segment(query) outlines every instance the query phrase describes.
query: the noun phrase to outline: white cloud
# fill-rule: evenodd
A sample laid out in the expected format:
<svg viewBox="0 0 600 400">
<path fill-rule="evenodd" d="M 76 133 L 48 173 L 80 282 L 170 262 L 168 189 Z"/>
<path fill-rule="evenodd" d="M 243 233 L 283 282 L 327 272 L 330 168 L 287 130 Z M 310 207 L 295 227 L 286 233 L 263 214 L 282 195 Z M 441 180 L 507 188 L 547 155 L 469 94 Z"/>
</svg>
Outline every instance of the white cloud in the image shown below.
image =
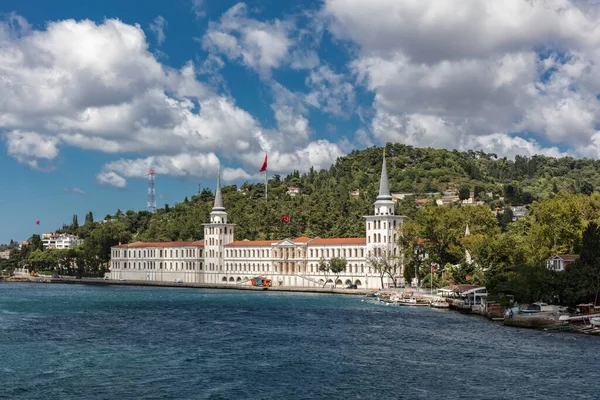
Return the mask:
<svg viewBox="0 0 600 400">
<path fill-rule="evenodd" d="M 491 1 L 460 0 L 453 2 L 442 0 L 376 0 L 368 2 L 357 0 L 325 0 L 320 15 L 336 38 L 355 44 L 357 57 L 350 65 L 358 82 L 375 94 L 373 105 L 375 113 L 370 122 L 370 130 L 375 140 L 402 140 L 414 145 L 452 148 L 461 147 L 486 146 L 508 154 L 537 152 L 547 154 L 558 154 L 557 146 L 568 147 L 571 154 L 580 155 L 595 147 L 594 137 L 600 118 L 600 74 L 595 67 L 600 61 L 600 4 L 568 0 L 526 1 L 521 0 Z M 544 147 L 519 132 L 529 132 L 549 143 L 550 147 Z M 360 140 L 370 139 L 361 133 Z"/>
<path fill-rule="evenodd" d="M 312 91 L 305 96 L 305 101 L 312 106 L 321 109 L 322 111 L 336 115 L 349 115 L 353 108 L 355 101 L 354 87 L 343 75 L 337 74 L 327 66 L 324 65 L 312 71 L 306 79 L 306 84 Z"/>
<path fill-rule="evenodd" d="M 191 9 L 197 19 L 204 17 L 206 15 L 204 7 L 204 0 L 191 0 Z"/>
<path fill-rule="evenodd" d="M 131 178 L 147 178 L 150 168 L 152 168 L 160 180 L 160 176 L 190 177 L 207 178 L 211 179 L 215 178 L 220 166 L 220 162 L 218 158 L 214 153 L 202 154 L 194 154 L 183 153 L 171 156 L 166 155 L 134 159 L 122 159 L 108 163 L 103 166 L 103 171 L 97 176 L 99 183 L 108 184 L 121 188 L 126 185 L 126 179 Z M 231 181 L 252 179 L 256 179 L 258 174 L 253 175 L 249 174 L 240 168 L 232 168 L 226 167 L 221 170 L 221 176 L 224 181 Z"/>
<path fill-rule="evenodd" d="M 26 163 L 35 169 L 43 169 L 39 166 L 38 159 L 53 160 L 58 156 L 59 152 L 58 148 L 59 140 L 54 137 L 40 135 L 34 132 L 22 132 L 18 130 L 7 132 L 6 137 L 8 150 L 8 154 L 16 159 L 20 162 Z"/>
<path fill-rule="evenodd" d="M 276 127 L 264 127 L 250 114 L 237 106 L 231 97 L 218 94 L 198 79 L 198 75 L 218 72 L 223 64 L 219 57 L 212 55 L 209 63 L 199 68 L 190 61 L 178 70 L 165 66 L 150 52 L 146 37 L 140 26 L 128 25 L 118 20 L 106 20 L 99 24 L 89 21 L 57 21 L 40 30 L 25 29 L 27 23 L 15 18 L 16 23 L 3 23 L 3 44 L 0 48 L 0 93 L 0 129 L 9 132 L 5 137 L 10 156 L 35 168 L 40 168 L 39 161 L 51 162 L 58 156 L 60 148 L 67 146 L 116 154 L 130 153 L 132 158 L 107 163 L 97 176 L 98 181 L 118 187 L 125 187 L 127 178 L 143 178 L 151 159 L 159 174 L 174 176 L 215 176 L 219 153 L 234 167 L 222 166 L 224 179 L 253 179 L 256 161 L 244 155 L 262 153 L 267 149 L 277 149 L 282 159 L 296 158 L 312 146 L 312 133 L 302 99 L 282 87 L 274 89 L 276 99 L 273 106 Z M 335 144 L 329 144 L 329 151 L 318 157 L 315 148 L 302 157 L 303 162 L 312 159 L 324 164 L 332 160 L 323 158 L 328 154 L 333 158 L 340 153 Z M 271 66 L 278 57 L 267 46 L 256 61 L 258 66 Z M 284 173 L 299 168 L 292 163 L 282 162 L 279 170 L 276 163 L 269 168 L 272 172 Z M 281 21 L 265 24 L 265 28 L 284 29 Z M 248 33 L 247 39 L 262 37 L 260 32 Z"/>
<path fill-rule="evenodd" d="M 248 6 L 243 3 L 238 3 L 223 14 L 219 22 L 210 22 L 208 30 L 202 40 L 203 46 L 206 50 L 223 55 L 232 61 L 238 61 L 258 73 L 264 78 L 270 77 L 272 70 L 289 64 L 294 69 L 312 68 L 319 64 L 318 56 L 314 50 L 298 47 L 299 38 L 294 37 L 295 27 L 292 21 L 275 19 L 264 22 L 248 17 Z"/>
<path fill-rule="evenodd" d="M 109 171 L 107 172 L 100 172 L 97 176 L 98 181 L 103 184 L 108 184 L 118 188 L 125 188 L 127 183 L 125 179 L 114 172 Z"/>
<path fill-rule="evenodd" d="M 164 32 L 168 25 L 167 21 L 163 17 L 159 15 L 153 21 L 150 25 L 150 29 L 156 36 L 157 43 L 160 47 L 166 38 L 165 32 Z"/>
<path fill-rule="evenodd" d="M 78 194 L 86 194 L 86 193 L 83 189 L 75 187 L 70 187 L 72 188 L 64 188 L 65 193 L 66 192 Z"/>
</svg>

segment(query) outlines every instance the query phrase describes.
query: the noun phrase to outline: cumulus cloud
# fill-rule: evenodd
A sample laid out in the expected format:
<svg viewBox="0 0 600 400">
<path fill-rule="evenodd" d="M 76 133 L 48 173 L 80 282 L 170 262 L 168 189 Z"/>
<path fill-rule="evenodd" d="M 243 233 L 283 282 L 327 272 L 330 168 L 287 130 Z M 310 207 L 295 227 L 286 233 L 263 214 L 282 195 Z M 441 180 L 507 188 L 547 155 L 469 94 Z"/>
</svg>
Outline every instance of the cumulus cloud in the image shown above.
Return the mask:
<svg viewBox="0 0 600 400">
<path fill-rule="evenodd" d="M 103 171 L 97 176 L 99 183 L 109 184 L 120 188 L 124 187 L 128 178 L 146 178 L 151 167 L 158 176 L 163 175 L 179 177 L 215 178 L 217 173 L 220 169 L 220 162 L 215 153 L 203 154 L 194 154 L 182 153 L 171 156 L 155 156 L 143 158 L 131 159 L 122 159 L 108 163 L 103 166 Z M 256 179 L 258 174 L 252 175 L 247 173 L 241 168 L 232 168 L 226 167 L 220 170 L 223 181 L 234 181 L 252 179 Z"/>
<path fill-rule="evenodd" d="M 270 77 L 272 70 L 288 64 L 294 69 L 313 68 L 320 62 L 314 50 L 299 47 L 297 38 L 293 36 L 296 29 L 293 21 L 275 19 L 263 22 L 249 17 L 247 4 L 238 3 L 223 14 L 219 22 L 210 22 L 208 30 L 202 40 L 204 49 L 214 53 L 221 54 L 230 60 L 239 62 L 259 73 L 264 78 Z"/>
<path fill-rule="evenodd" d="M 97 176 L 98 181 L 103 184 L 108 184 L 118 188 L 125 188 L 127 183 L 125 179 L 114 172 L 110 171 L 106 171 L 104 172 L 100 172 Z"/>
<path fill-rule="evenodd" d="M 22 132 L 17 129 L 6 134 L 6 138 L 8 150 L 8 154 L 19 161 L 27 164 L 35 169 L 43 169 L 39 164 L 38 160 L 42 159 L 49 160 L 53 160 L 58 156 L 59 152 L 58 148 L 59 140 L 54 137 L 40 135 L 34 132 Z"/>
<path fill-rule="evenodd" d="M 526 1 L 510 0 L 500 2 L 461 0 L 453 2 L 442 0 L 378 0 L 367 2 L 356 0 L 325 0 L 321 12 L 321 17 L 336 37 L 353 45 L 357 50 L 355 59 L 350 64 L 357 82 L 375 94 L 373 105 L 375 113 L 370 122 L 369 130 L 375 140 L 403 140 L 413 145 L 451 148 L 481 146 L 506 154 L 525 153 L 560 154 L 557 146 L 568 148 L 572 155 L 590 154 L 596 146 L 597 126 L 600 121 L 600 74 L 595 67 L 600 61 L 600 4 L 573 0 Z M 533 133 L 552 145 L 545 147 L 520 132 Z M 361 140 L 368 140 L 362 131 Z"/>
<path fill-rule="evenodd" d="M 32 30 L 20 18 L 13 17 L 2 25 L 3 44 L 0 48 L 0 68 L 3 72 L 0 81 L 0 129 L 8 132 L 4 136 L 10 156 L 32 167 L 41 169 L 40 160 L 48 163 L 57 158 L 60 148 L 67 146 L 115 154 L 130 153 L 135 157 L 106 164 L 97 176 L 99 182 L 123 188 L 128 178 L 143 177 L 151 160 L 159 173 L 175 176 L 202 176 L 202 169 L 215 172 L 218 161 L 217 154 L 226 154 L 225 159 L 235 166 L 222 168 L 224 179 L 253 179 L 256 160 L 245 159 L 242 154 L 261 153 L 267 149 L 275 149 L 292 157 L 311 144 L 312 132 L 301 101 L 293 102 L 294 95 L 287 96 L 282 89 L 273 111 L 276 126 L 264 127 L 249 113 L 237 106 L 231 97 L 217 93 L 199 80 L 198 75 L 203 70 L 190 61 L 177 70 L 161 64 L 149 50 L 145 35 L 140 27 L 109 19 L 99 24 L 89 21 L 64 20 L 50 23 L 42 30 Z M 265 47 L 256 65 L 270 66 L 279 57 Z M 283 174 L 295 168 L 282 162 L 289 170 L 270 169 Z M 210 66 L 217 68 L 220 60 L 213 55 Z M 280 23 L 271 23 L 268 27 L 278 27 Z M 262 37 L 258 32 L 247 37 Z"/>
</svg>

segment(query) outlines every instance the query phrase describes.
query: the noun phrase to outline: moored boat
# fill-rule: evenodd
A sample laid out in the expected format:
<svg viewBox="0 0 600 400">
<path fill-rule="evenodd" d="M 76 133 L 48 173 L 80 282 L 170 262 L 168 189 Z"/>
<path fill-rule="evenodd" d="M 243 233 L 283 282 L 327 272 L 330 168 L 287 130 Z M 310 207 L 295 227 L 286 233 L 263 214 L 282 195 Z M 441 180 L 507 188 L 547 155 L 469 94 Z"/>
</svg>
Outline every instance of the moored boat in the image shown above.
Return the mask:
<svg viewBox="0 0 600 400">
<path fill-rule="evenodd" d="M 444 301 L 434 301 L 430 303 L 430 306 L 434 308 L 449 308 L 450 304 Z"/>
<path fill-rule="evenodd" d="M 409 306 L 427 306 L 430 304 L 426 303 L 417 301 L 417 299 L 413 298 L 407 298 L 405 299 L 398 299 L 397 302 L 398 305 Z"/>
</svg>

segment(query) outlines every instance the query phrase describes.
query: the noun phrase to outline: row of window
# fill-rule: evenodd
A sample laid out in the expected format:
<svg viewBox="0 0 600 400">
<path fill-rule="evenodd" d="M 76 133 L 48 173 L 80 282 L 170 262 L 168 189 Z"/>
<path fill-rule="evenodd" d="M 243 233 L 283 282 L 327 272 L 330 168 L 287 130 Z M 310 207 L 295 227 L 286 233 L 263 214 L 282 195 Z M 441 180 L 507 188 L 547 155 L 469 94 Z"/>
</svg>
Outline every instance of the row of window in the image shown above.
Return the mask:
<svg viewBox="0 0 600 400">
<path fill-rule="evenodd" d="M 172 257 L 178 258 L 181 254 L 181 257 L 194 258 L 198 255 L 198 257 L 203 257 L 203 249 L 189 248 L 185 248 L 183 249 L 162 249 L 158 250 L 154 249 L 142 250 L 125 250 L 113 249 L 111 253 L 112 258 L 124 257 L 131 258 L 154 258 L 158 256 L 160 258 L 167 257 L 174 258 Z"/>
<path fill-rule="evenodd" d="M 177 271 L 183 270 L 188 271 L 194 271 L 196 266 L 196 262 L 128 262 L 123 262 L 122 265 L 122 269 L 143 270 L 155 270 L 157 269 L 162 270 Z M 113 262 L 111 266 L 115 269 L 121 269 L 121 262 Z M 199 270 L 203 270 L 203 263 L 201 262 L 197 264 L 199 265 Z"/>
<path fill-rule="evenodd" d="M 223 240 L 221 239 L 219 239 L 218 244 L 216 239 L 212 237 L 208 238 L 206 241 L 207 246 L 208 245 L 223 245 Z"/>
<path fill-rule="evenodd" d="M 356 257 L 354 258 L 364 257 L 364 248 L 340 248 L 325 249 L 309 249 L 310 258 L 321 257 L 342 257 L 347 258 Z M 231 258 L 269 258 L 269 250 L 259 249 L 226 249 L 226 257 Z M 303 250 L 290 248 L 288 249 L 279 249 L 274 250 L 273 255 L 274 258 L 301 258 L 303 255 Z"/>
<path fill-rule="evenodd" d="M 181 257 L 195 258 L 197 253 L 202 258 L 204 250 L 200 249 L 190 248 L 189 249 L 161 250 L 158 251 L 154 249 L 147 250 L 112 250 L 112 257 L 115 258 L 119 257 L 119 251 L 125 251 L 128 258 L 149 258 L 156 257 L 157 253 L 159 258 L 166 257 L 173 257 L 178 258 L 181 253 Z M 310 258 L 325 258 L 336 257 L 353 258 L 364 257 L 364 248 L 330 248 L 324 249 L 309 249 Z M 269 258 L 269 250 L 261 249 L 248 249 L 240 250 L 226 249 L 226 256 L 232 258 L 244 257 L 261 258 Z M 282 249 L 281 253 L 276 250 L 273 257 L 278 258 L 280 254 L 282 258 L 292 258 L 296 255 L 301 258 L 303 252 L 299 249 Z M 222 253 L 212 249 L 207 249 L 206 256 L 211 258 L 222 257 Z M 382 234 L 375 234 L 372 241 L 376 243 L 381 243 Z M 383 236 L 383 244 L 390 240 Z M 371 242 L 371 236 L 369 236 L 367 241 Z M 396 253 L 396 249 L 394 249 L 394 254 Z M 376 253 L 375 255 L 381 255 Z"/>
<path fill-rule="evenodd" d="M 271 270 L 269 264 L 261 263 L 225 263 L 225 271 L 236 272 L 270 272 Z M 276 265 L 273 266 L 273 272 L 278 273 L 288 273 L 303 272 L 293 264 L 289 265 Z M 345 271 L 346 273 L 353 274 L 364 273 L 364 264 L 360 264 L 348 264 Z M 309 263 L 306 272 L 313 273 L 318 273 L 318 264 Z"/>
<path fill-rule="evenodd" d="M 380 220 L 378 221 L 373 221 L 373 229 L 386 229 L 388 225 L 386 221 L 382 221 Z M 395 230 L 397 225 L 396 224 L 397 221 L 394 220 L 392 225 L 390 222 L 389 227 L 394 229 Z M 367 230 L 371 230 L 371 222 L 367 222 Z"/>
<path fill-rule="evenodd" d="M 392 237 L 390 236 L 383 236 L 383 242 L 382 241 L 382 236 L 379 232 L 379 234 L 373 234 L 373 236 L 369 235 L 367 237 L 368 243 L 384 243 L 392 242 Z M 397 241 L 397 235 L 398 234 L 394 233 L 393 238 L 394 238 L 394 242 Z"/>
<path fill-rule="evenodd" d="M 230 228 L 226 227 L 221 228 L 217 227 L 208 227 L 207 229 L 209 234 L 223 234 L 227 235 L 228 233 L 231 234 L 233 233 L 233 229 L 231 226 Z"/>
</svg>

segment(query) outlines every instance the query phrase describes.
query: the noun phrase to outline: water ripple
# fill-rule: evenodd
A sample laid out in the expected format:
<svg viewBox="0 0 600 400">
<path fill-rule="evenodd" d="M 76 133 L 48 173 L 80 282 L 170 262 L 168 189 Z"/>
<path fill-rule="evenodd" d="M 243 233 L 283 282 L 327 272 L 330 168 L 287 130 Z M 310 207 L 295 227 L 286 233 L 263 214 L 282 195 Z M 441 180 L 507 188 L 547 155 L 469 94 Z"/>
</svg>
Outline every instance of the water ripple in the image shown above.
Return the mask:
<svg viewBox="0 0 600 400">
<path fill-rule="evenodd" d="M 265 292 L 209 291 L 169 288 L 145 288 L 75 285 L 1 284 L 0 294 L 0 398 L 21 399 L 113 399 L 117 398 L 180 399 L 486 399 L 530 398 L 535 399 L 595 399 L 600 388 L 595 375 L 600 339 L 592 337 L 507 328 L 476 317 L 438 310 L 404 307 L 385 307 L 353 297 Z"/>
</svg>

